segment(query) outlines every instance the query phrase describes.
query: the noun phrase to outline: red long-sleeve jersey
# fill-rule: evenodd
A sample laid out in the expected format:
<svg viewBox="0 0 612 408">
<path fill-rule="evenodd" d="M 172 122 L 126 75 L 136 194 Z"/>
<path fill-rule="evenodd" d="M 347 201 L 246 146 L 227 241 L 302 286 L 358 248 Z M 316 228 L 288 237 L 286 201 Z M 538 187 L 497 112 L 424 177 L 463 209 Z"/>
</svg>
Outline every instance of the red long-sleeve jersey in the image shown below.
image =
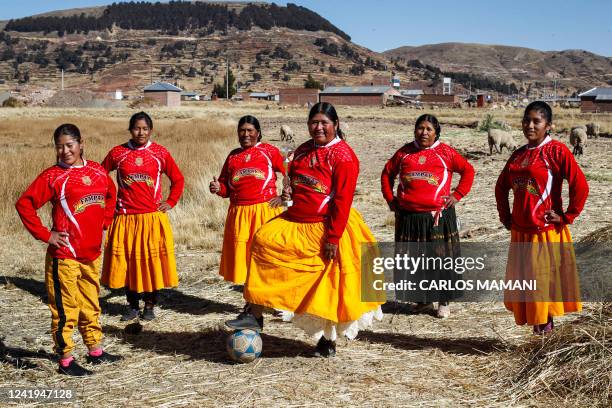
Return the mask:
<svg viewBox="0 0 612 408">
<path fill-rule="evenodd" d="M 452 195 L 459 201 L 470 192 L 474 177 L 474 170 L 471 164 L 454 149 L 446 144 L 436 141 L 431 147 L 423 149 L 414 142 L 408 143 L 398 150 L 386 164 L 381 175 L 381 188 L 383 196 L 388 203 L 392 202 L 394 198 L 393 189 L 396 176 L 399 175 L 399 181 L 397 191 L 397 201 L 401 209 L 413 212 L 423 212 L 438 211 L 443 207 L 444 197 L 451 194 L 452 175 L 455 171 L 462 176 Z"/>
<path fill-rule="evenodd" d="M 166 174 L 171 182 L 170 192 L 166 201 L 171 207 L 175 206 L 182 194 L 184 187 L 184 177 L 170 154 L 165 147 L 150 141 L 145 145 L 141 147 L 134 145 L 130 142 L 115 147 L 108 153 L 101 165 L 109 172 L 117 169 L 116 179 L 119 188 L 116 209 L 117 214 L 142 214 L 156 211 L 162 200 L 162 173 Z"/>
<path fill-rule="evenodd" d="M 53 225 L 52 230 L 69 234 L 67 247 L 56 248 L 50 245 L 47 252 L 53 257 L 63 259 L 73 259 L 83 262 L 93 261 L 101 254 L 102 231 L 108 227 L 112 221 L 116 197 L 116 189 L 113 182 L 100 164 L 84 160 L 83 166 L 73 167 L 58 164 L 47 169 L 38 176 L 17 201 L 16 208 L 25 227 L 35 238 L 48 243 L 52 231 L 43 225 L 36 211 L 50 200 L 52 204 L 52 215 Z"/>
<path fill-rule="evenodd" d="M 496 184 L 495 193 L 500 221 L 507 225 L 511 223 L 512 228 L 522 232 L 532 233 L 553 229 L 556 225 L 546 223 L 544 213 L 551 209 L 561 216 L 565 224 L 571 224 L 582 210 L 587 199 L 589 188 L 585 177 L 570 151 L 564 144 L 548 137 L 538 146 L 533 148 L 526 145 L 517 150 L 512 154 L 501 173 Z M 570 201 L 567 210 L 563 212 L 563 205 L 561 195 L 563 179 L 568 180 Z M 512 188 L 514 199 L 511 213 L 509 204 L 509 192 Z"/>
<path fill-rule="evenodd" d="M 264 143 L 257 143 L 256 145 L 246 149 L 240 148 L 234 149 L 227 157 L 218 180 L 220 184 L 220 190 L 217 194 L 222 197 L 229 197 L 232 204 L 241 205 L 251 205 L 266 202 L 277 195 L 276 184 L 276 172 L 281 172 L 284 176 L 285 172 L 283 164 L 283 158 L 278 148 Z"/>
<path fill-rule="evenodd" d="M 337 245 L 346 227 L 359 172 L 359 162 L 354 152 L 346 142 L 340 139 L 336 138 L 324 146 L 318 146 L 311 140 L 298 147 L 289 166 L 289 175 L 291 180 L 293 205 L 289 208 L 287 214 L 290 219 L 301 222 L 318 222 L 325 221 L 327 230 L 326 241 Z"/>
</svg>

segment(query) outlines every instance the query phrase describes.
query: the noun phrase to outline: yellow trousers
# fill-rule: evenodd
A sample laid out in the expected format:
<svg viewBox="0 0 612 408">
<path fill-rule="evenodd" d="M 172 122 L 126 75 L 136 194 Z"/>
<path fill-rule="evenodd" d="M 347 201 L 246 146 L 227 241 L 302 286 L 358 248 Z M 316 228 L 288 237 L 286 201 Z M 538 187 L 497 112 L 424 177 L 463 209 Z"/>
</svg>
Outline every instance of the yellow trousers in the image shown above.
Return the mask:
<svg viewBox="0 0 612 408">
<path fill-rule="evenodd" d="M 100 258 L 93 261 L 84 263 L 74 260 L 53 258 L 47 255 L 45 269 L 45 278 L 48 297 L 48 303 L 52 316 L 51 331 L 55 345 L 55 351 L 59 354 L 65 354 L 71 352 L 75 347 L 72 337 L 73 329 L 77 325 L 85 344 L 89 349 L 101 343 L 102 335 L 102 330 L 99 320 L 100 311 L 99 300 L 99 280 Z"/>
</svg>

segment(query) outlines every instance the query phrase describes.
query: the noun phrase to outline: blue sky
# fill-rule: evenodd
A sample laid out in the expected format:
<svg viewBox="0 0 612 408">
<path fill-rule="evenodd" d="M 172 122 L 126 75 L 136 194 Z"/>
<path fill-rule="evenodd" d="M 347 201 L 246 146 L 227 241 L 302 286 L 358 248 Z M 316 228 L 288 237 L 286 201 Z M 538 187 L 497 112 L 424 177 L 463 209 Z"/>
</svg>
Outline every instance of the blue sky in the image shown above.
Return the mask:
<svg viewBox="0 0 612 408">
<path fill-rule="evenodd" d="M 612 56 L 612 0 L 529 0 L 502 1 L 498 0 L 439 0 L 435 1 L 391 0 L 293 0 L 292 3 L 298 4 L 317 12 L 351 36 L 354 42 L 379 52 L 405 45 L 419 45 L 446 42 L 463 42 L 520 46 L 542 50 L 585 49 L 601 55 Z M 0 0 L 0 20 L 21 17 L 58 9 L 110 4 L 114 0 L 24 0 L 18 1 Z M 277 1 L 277 4 L 285 5 L 287 1 Z"/>
</svg>

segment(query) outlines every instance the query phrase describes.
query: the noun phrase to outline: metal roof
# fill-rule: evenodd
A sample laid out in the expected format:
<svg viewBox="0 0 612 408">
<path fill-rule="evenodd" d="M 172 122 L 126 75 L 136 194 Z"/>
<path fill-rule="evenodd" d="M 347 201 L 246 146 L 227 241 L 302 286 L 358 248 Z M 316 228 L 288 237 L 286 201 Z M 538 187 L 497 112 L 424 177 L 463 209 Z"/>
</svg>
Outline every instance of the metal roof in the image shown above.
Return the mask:
<svg viewBox="0 0 612 408">
<path fill-rule="evenodd" d="M 595 97 L 596 102 L 597 101 L 612 101 L 612 94 L 606 94 L 602 95 L 600 94 Z"/>
<path fill-rule="evenodd" d="M 320 92 L 320 94 L 382 94 L 387 92 L 393 88 L 389 86 L 357 86 L 355 87 L 329 87 Z"/>
<path fill-rule="evenodd" d="M 264 92 L 253 92 L 249 94 L 250 97 L 255 98 L 266 98 L 271 96 L 271 94 Z"/>
<path fill-rule="evenodd" d="M 183 91 L 182 93 L 181 91 L 181 96 L 198 96 L 199 94 L 199 93 L 192 91 Z"/>
<path fill-rule="evenodd" d="M 167 91 L 174 92 L 182 92 L 182 89 L 179 88 L 169 83 L 163 82 L 157 82 L 155 83 L 145 87 L 144 90 L 146 92 Z"/>
<path fill-rule="evenodd" d="M 580 97 L 585 96 L 597 96 L 595 97 L 602 95 L 612 96 L 612 87 L 595 87 L 588 91 L 579 94 Z"/>
<path fill-rule="evenodd" d="M 400 92 L 402 95 L 413 96 L 422 95 L 424 94 L 423 90 L 419 89 L 407 89 L 405 90 L 400 90 Z"/>
</svg>

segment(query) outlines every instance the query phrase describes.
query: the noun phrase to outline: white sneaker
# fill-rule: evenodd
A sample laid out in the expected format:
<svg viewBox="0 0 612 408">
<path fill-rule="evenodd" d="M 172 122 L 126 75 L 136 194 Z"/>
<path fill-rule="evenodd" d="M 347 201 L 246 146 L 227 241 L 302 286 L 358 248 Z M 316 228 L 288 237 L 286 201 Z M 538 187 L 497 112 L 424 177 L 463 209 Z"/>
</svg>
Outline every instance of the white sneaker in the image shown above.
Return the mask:
<svg viewBox="0 0 612 408">
<path fill-rule="evenodd" d="M 450 306 L 448 305 L 439 305 L 438 309 L 437 310 L 437 314 L 436 314 L 438 318 L 446 318 L 450 317 Z"/>
</svg>

